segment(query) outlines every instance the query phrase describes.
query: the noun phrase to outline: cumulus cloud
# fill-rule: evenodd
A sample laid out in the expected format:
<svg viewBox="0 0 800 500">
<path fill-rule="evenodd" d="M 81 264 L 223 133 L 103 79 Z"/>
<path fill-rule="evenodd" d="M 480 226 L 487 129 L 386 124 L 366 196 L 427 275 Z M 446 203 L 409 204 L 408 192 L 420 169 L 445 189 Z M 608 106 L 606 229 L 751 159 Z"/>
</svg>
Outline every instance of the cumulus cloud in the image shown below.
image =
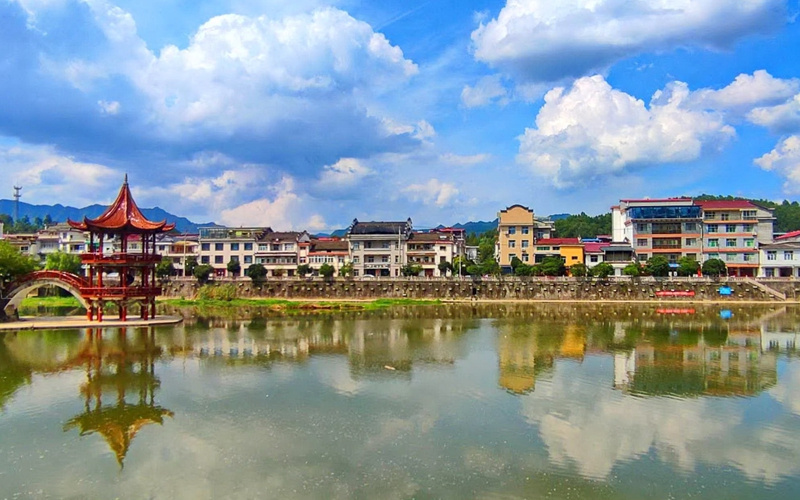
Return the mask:
<svg viewBox="0 0 800 500">
<path fill-rule="evenodd" d="M 446 153 L 439 156 L 439 159 L 444 163 L 448 165 L 459 166 L 470 166 L 480 164 L 488 161 L 492 156 L 488 154 L 460 155 L 452 153 Z"/>
<path fill-rule="evenodd" d="M 313 231 L 326 228 L 325 220 L 318 214 L 305 215 L 302 196 L 295 191 L 295 182 L 290 176 L 284 176 L 279 183 L 271 187 L 272 198 L 264 197 L 221 211 L 221 221 L 228 226 L 251 226 L 255 227 L 268 226 L 276 230 L 305 229 Z"/>
<path fill-rule="evenodd" d="M 773 77 L 765 70 L 757 70 L 752 75 L 744 74 L 738 75 L 732 83 L 720 90 L 703 89 L 693 92 L 692 100 L 697 106 L 715 110 L 728 111 L 743 114 L 750 112 L 755 108 L 781 104 L 796 94 L 800 89 L 800 79 L 782 79 Z"/>
<path fill-rule="evenodd" d="M 412 184 L 402 190 L 403 193 L 407 194 L 409 199 L 422 202 L 426 204 L 434 204 L 440 207 L 444 206 L 454 198 L 460 191 L 452 184 L 443 182 L 434 178 L 423 184 Z"/>
<path fill-rule="evenodd" d="M 788 194 L 800 194 L 800 135 L 792 135 L 782 140 L 773 150 L 754 160 L 754 163 L 765 170 L 774 171 L 786 179 L 784 186 L 784 191 Z"/>
<path fill-rule="evenodd" d="M 102 100 L 97 102 L 102 113 L 109 115 L 115 115 L 119 113 L 120 109 L 120 103 L 117 101 L 106 101 Z"/>
<path fill-rule="evenodd" d="M 613 0 L 509 0 L 496 18 L 478 27 L 472 34 L 475 58 L 491 65 L 523 81 L 553 81 L 581 76 L 604 69 L 620 59 L 644 52 L 669 50 L 681 46 L 725 48 L 745 36 L 774 30 L 785 22 L 785 3 L 781 0 L 756 0 L 745 2 L 738 0 L 640 0 L 625 2 Z"/>
<path fill-rule="evenodd" d="M 499 74 L 482 77 L 474 87 L 468 85 L 463 88 L 461 95 L 461 100 L 463 105 L 468 108 L 481 107 L 496 102 L 501 105 L 507 104 L 508 100 L 508 92 L 502 83 Z"/>
<path fill-rule="evenodd" d="M 754 123 L 768 128 L 777 132 L 796 132 L 800 131 L 800 94 L 796 94 L 785 102 L 774 106 L 767 106 L 754 109 L 747 115 L 747 118 Z"/>
<path fill-rule="evenodd" d="M 352 158 L 342 158 L 334 164 L 325 166 L 320 176 L 319 183 L 321 188 L 338 188 L 351 187 L 370 174 L 371 170 L 361 163 L 358 159 Z"/>
<path fill-rule="evenodd" d="M 544 104 L 537 115 L 535 128 L 528 128 L 520 138 L 518 162 L 555 186 L 561 188 L 586 183 L 596 178 L 611 174 L 620 174 L 632 168 L 661 163 L 684 162 L 697 159 L 706 149 L 719 146 L 735 135 L 733 128 L 726 124 L 718 113 L 692 109 L 689 104 L 690 92 L 685 83 L 674 82 L 654 94 L 649 107 L 642 101 L 612 87 L 600 76 L 579 78 L 569 89 L 561 87 L 555 88 L 546 94 Z"/>
</svg>

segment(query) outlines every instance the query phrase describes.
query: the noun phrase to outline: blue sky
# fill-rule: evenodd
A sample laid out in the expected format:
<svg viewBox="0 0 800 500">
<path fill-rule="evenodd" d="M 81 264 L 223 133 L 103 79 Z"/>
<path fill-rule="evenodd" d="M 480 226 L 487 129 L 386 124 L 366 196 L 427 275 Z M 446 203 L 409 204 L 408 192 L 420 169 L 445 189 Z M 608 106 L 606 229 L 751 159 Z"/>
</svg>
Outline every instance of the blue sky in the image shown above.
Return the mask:
<svg viewBox="0 0 800 500">
<path fill-rule="evenodd" d="M 23 186 L 24 202 L 79 205 L 110 202 L 126 172 L 141 206 L 157 206 L 198 221 L 317 230 L 344 227 L 353 219 L 413 219 L 417 227 L 494 218 L 498 210 L 519 202 L 540 213 L 602 213 L 621 198 L 713 193 L 792 201 L 800 196 L 800 7 L 797 0 L 516 0 L 500 1 L 218 0 L 3 0 L 0 6 L 0 193 L 9 198 L 14 184 Z"/>
</svg>

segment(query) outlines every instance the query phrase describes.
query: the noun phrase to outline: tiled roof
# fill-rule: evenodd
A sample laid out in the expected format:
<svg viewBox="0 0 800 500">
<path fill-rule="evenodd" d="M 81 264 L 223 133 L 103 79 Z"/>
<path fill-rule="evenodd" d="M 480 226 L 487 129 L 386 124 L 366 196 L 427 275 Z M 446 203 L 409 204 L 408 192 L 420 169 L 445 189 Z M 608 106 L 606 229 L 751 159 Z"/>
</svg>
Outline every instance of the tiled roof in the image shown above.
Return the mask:
<svg viewBox="0 0 800 500">
<path fill-rule="evenodd" d="M 786 233 L 785 234 L 775 238 L 775 241 L 785 240 L 800 237 L 800 230 L 796 230 L 798 231 L 793 231 Z"/>
<path fill-rule="evenodd" d="M 584 243 L 584 251 L 587 253 L 602 253 L 602 248 L 610 245 L 610 243 L 602 242 L 591 242 L 589 243 Z"/>
<path fill-rule="evenodd" d="M 349 248 L 348 246 L 348 242 L 343 240 L 317 240 L 312 245 L 311 252 L 347 252 Z"/>
<path fill-rule="evenodd" d="M 350 229 L 349 234 L 361 235 L 378 234 L 405 234 L 409 223 L 408 221 L 396 222 L 369 221 L 367 222 L 355 222 Z"/>
<path fill-rule="evenodd" d="M 536 240 L 536 245 L 581 245 L 579 238 L 544 238 Z"/>
<path fill-rule="evenodd" d="M 758 207 L 746 200 L 706 200 L 704 201 L 695 201 L 695 204 L 701 207 L 705 210 L 736 209 L 754 209 Z"/>
<path fill-rule="evenodd" d="M 452 235 L 449 233 L 447 234 L 435 232 L 428 232 L 426 233 L 412 233 L 409 238 L 410 241 L 415 242 L 453 242 Z"/>
<path fill-rule="evenodd" d="M 289 240 L 296 241 L 302 233 L 294 231 L 289 231 L 287 232 L 266 232 L 259 237 L 257 241 L 270 241 Z"/>
</svg>

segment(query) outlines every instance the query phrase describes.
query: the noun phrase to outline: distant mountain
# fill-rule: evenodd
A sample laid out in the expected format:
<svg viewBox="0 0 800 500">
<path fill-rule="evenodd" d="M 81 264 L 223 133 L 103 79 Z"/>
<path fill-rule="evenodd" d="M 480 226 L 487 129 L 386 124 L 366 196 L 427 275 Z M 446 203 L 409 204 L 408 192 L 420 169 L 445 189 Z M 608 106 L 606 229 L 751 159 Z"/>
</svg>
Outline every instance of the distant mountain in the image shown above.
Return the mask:
<svg viewBox="0 0 800 500">
<path fill-rule="evenodd" d="M 99 216 L 108 207 L 97 204 L 81 208 L 59 205 L 36 205 L 20 202 L 19 207 L 20 217 L 27 217 L 32 221 L 37 217 L 44 219 L 48 213 L 54 222 L 65 222 L 67 218 L 77 221 L 82 220 L 84 216 L 91 218 Z M 178 217 L 158 207 L 153 208 L 141 208 L 143 214 L 149 219 L 155 221 L 166 220 L 170 223 L 175 223 L 177 230 L 181 232 L 194 233 L 198 232 L 198 227 L 203 226 L 214 225 L 214 223 L 195 223 L 184 217 Z M 1 199 L 0 204 L 0 214 L 14 215 L 14 200 Z"/>
<path fill-rule="evenodd" d="M 565 219 L 571 215 L 572 214 L 566 213 L 562 213 L 558 214 L 554 214 L 549 216 L 549 219 L 553 221 L 561 220 Z"/>
</svg>

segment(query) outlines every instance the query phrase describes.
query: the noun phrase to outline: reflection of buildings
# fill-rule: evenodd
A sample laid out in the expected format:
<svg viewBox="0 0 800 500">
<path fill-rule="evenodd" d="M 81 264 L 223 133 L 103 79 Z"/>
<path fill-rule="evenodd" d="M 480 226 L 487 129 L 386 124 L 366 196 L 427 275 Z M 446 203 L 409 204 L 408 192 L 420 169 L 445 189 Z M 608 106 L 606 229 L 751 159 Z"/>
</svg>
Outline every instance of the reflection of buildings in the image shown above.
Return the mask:
<svg viewBox="0 0 800 500">
<path fill-rule="evenodd" d="M 503 328 L 498 333 L 499 385 L 512 393 L 523 394 L 534 390 L 537 376 L 552 369 L 556 358 L 570 358 L 582 360 L 586 349 L 586 336 L 577 324 L 558 325 L 557 331 L 552 323 L 549 328 L 538 329 L 527 326 L 523 331 L 513 327 Z"/>
<path fill-rule="evenodd" d="M 750 343 L 747 335 L 737 335 L 744 340 L 741 344 L 735 343 L 737 336 L 732 335 L 727 344 L 720 346 L 708 346 L 701 341 L 696 345 L 655 344 L 643 342 L 630 351 L 616 353 L 614 357 L 614 387 L 637 394 L 693 396 L 705 395 L 718 396 L 743 396 L 754 395 L 774 385 L 777 380 L 777 358 L 772 352 L 762 352 L 758 343 Z"/>
<path fill-rule="evenodd" d="M 141 428 L 152 423 L 162 424 L 166 416 L 172 417 L 174 413 L 155 404 L 154 395 L 160 383 L 154 372 L 154 361 L 162 351 L 155 346 L 152 332 L 141 332 L 139 343 L 131 345 L 127 343 L 126 332 L 122 329 L 110 350 L 106 348 L 99 329 L 96 334 L 90 329 L 87 334 L 88 343 L 83 351 L 87 380 L 80 388 L 85 401 L 84 412 L 70 419 L 64 426 L 65 431 L 75 428 L 79 429 L 81 436 L 98 433 L 102 436 L 114 453 L 121 467 L 133 439 Z M 110 403 L 104 403 L 104 399 L 111 399 Z"/>
</svg>

